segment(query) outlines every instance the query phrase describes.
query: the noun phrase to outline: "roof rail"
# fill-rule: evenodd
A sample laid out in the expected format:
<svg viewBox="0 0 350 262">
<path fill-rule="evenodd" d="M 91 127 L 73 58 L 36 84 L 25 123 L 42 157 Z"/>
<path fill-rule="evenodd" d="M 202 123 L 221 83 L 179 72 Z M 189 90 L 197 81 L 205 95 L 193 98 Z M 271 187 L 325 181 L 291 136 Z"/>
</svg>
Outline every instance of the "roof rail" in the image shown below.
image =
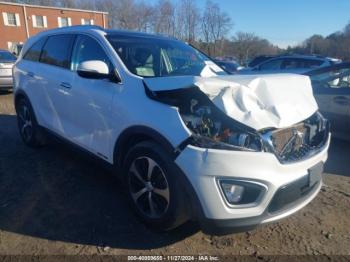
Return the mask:
<svg viewBox="0 0 350 262">
<path fill-rule="evenodd" d="M 64 27 L 56 28 L 53 30 L 68 29 L 96 29 L 104 31 L 105 29 L 103 27 L 96 25 L 74 25 L 72 26 L 68 26 Z"/>
</svg>

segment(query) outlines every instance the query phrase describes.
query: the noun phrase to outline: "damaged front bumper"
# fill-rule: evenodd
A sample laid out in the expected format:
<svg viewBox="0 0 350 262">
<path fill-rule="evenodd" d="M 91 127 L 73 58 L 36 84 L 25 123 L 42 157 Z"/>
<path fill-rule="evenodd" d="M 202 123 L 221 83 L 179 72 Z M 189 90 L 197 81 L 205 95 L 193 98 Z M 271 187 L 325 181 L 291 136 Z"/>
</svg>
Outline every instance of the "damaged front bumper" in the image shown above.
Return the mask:
<svg viewBox="0 0 350 262">
<path fill-rule="evenodd" d="M 287 164 L 281 163 L 274 153 L 264 152 L 255 152 L 235 151 L 201 148 L 188 144 L 176 159 L 176 163 L 187 177 L 191 184 L 197 196 L 201 214 L 197 214 L 205 232 L 223 233 L 246 230 L 257 225 L 278 220 L 292 214 L 305 206 L 316 196 L 322 185 L 321 175 L 322 171 L 319 167 L 316 175 L 320 178 L 310 185 L 310 174 L 316 167 L 323 166 L 327 158 L 327 152 L 330 141 L 330 134 L 324 144 L 316 153 L 300 161 Z M 229 179 L 251 183 L 258 183 L 264 185 L 266 189 L 261 197 L 252 205 L 230 206 L 222 193 L 218 179 Z"/>
</svg>

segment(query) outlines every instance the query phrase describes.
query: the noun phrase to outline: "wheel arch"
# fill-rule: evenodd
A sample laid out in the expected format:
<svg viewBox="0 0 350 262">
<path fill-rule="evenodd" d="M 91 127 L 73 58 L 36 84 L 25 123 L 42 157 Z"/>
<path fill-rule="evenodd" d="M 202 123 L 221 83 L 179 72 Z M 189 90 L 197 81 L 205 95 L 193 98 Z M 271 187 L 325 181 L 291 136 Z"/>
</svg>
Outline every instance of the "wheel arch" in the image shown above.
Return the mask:
<svg viewBox="0 0 350 262">
<path fill-rule="evenodd" d="M 151 128 L 146 126 L 142 126 L 138 125 L 139 126 L 133 126 L 126 129 L 120 134 L 114 145 L 113 154 L 113 162 L 116 166 L 121 167 L 127 152 L 130 148 L 138 143 L 149 140 L 153 141 L 160 145 L 165 150 L 170 154 L 175 156 L 175 147 L 161 134 L 157 131 Z"/>
<path fill-rule="evenodd" d="M 21 98 L 22 100 L 23 98 L 27 100 L 30 104 L 31 103 L 29 98 L 27 94 L 22 90 L 20 89 L 21 90 L 17 90 L 14 96 L 14 104 L 16 108 L 17 106 L 17 105 Z"/>
</svg>

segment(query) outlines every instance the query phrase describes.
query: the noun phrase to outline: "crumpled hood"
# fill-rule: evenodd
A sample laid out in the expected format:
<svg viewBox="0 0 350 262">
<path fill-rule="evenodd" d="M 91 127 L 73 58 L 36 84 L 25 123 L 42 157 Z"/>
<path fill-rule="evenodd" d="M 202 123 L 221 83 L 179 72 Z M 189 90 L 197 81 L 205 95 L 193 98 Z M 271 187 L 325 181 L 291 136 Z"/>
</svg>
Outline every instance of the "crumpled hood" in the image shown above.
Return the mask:
<svg viewBox="0 0 350 262">
<path fill-rule="evenodd" d="M 318 107 L 313 95 L 310 79 L 306 76 L 291 74 L 272 74 L 270 75 L 240 75 L 230 76 L 200 77 L 187 76 L 175 77 L 145 78 L 144 80 L 149 89 L 153 91 L 162 91 L 188 88 L 196 86 L 209 97 L 214 104 L 225 113 L 232 118 L 240 122 L 257 130 L 265 128 L 282 128 L 290 126 L 306 119 L 316 112 Z"/>
</svg>

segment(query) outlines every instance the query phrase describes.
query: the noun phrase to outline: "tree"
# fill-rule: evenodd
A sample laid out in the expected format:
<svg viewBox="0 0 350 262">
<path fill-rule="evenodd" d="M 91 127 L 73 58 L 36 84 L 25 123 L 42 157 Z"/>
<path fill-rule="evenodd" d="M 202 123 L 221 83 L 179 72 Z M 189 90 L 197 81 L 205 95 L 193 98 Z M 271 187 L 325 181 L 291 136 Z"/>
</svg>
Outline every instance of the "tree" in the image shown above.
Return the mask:
<svg viewBox="0 0 350 262">
<path fill-rule="evenodd" d="M 171 1 L 169 0 L 159 0 L 155 7 L 154 8 L 154 14 L 153 29 L 155 33 L 159 33 L 168 35 L 175 36 L 175 7 Z"/>
<path fill-rule="evenodd" d="M 179 6 L 177 10 L 176 21 L 176 25 L 175 36 L 176 36 L 185 41 L 186 41 L 191 44 L 195 42 L 198 29 L 199 21 L 200 17 L 200 13 L 195 1 L 193 0 L 181 0 Z"/>
<path fill-rule="evenodd" d="M 231 48 L 233 54 L 234 53 L 239 61 L 239 63 L 243 65 L 247 64 L 249 60 L 256 56 L 264 54 L 265 55 L 276 55 L 279 51 L 278 47 L 272 45 L 268 40 L 260 38 L 253 33 L 238 32 L 234 38 L 233 36 Z"/>
<path fill-rule="evenodd" d="M 216 55 L 220 54 L 220 52 L 216 53 L 216 47 L 219 45 L 221 52 L 222 46 L 221 45 L 222 41 L 224 37 L 232 26 L 231 19 L 226 12 L 222 12 L 218 4 L 212 2 L 212 1 L 208 0 L 202 17 L 202 22 L 201 27 L 205 42 L 207 43 L 207 51 L 209 55 L 215 54 Z"/>
</svg>

